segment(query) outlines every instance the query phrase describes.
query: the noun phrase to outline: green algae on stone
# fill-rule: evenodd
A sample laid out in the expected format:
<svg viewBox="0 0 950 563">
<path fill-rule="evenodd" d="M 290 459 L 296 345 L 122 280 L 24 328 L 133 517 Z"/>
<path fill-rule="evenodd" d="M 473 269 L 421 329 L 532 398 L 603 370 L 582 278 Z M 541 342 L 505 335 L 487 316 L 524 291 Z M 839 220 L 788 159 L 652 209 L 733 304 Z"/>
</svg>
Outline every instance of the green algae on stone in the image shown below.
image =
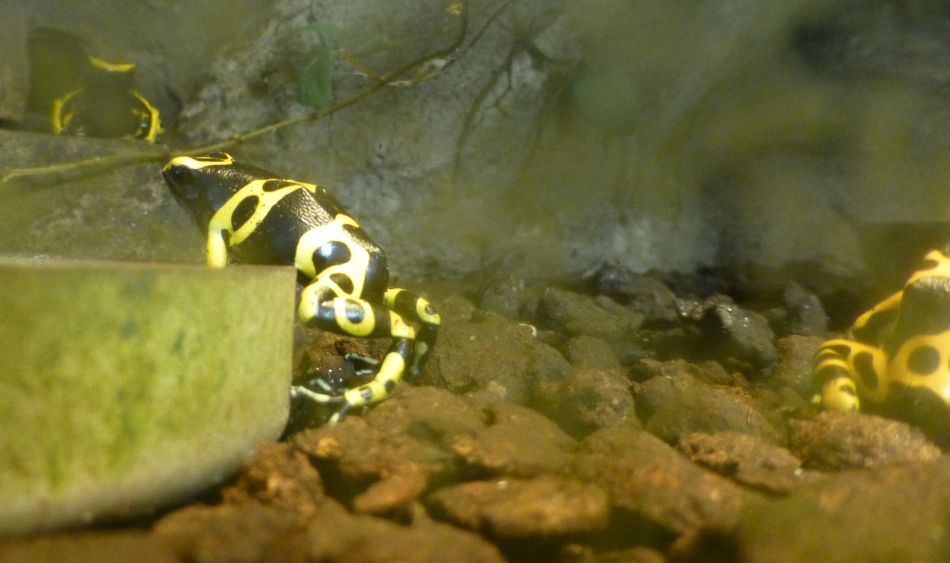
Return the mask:
<svg viewBox="0 0 950 563">
<path fill-rule="evenodd" d="M 73 524 L 97 518 L 140 513 L 195 492 L 227 476 L 260 441 L 278 437 L 288 412 L 292 348 L 294 277 L 290 268 L 238 267 L 216 270 L 198 266 L 6 259 L 0 265 L 0 426 L 0 535 Z"/>
</svg>

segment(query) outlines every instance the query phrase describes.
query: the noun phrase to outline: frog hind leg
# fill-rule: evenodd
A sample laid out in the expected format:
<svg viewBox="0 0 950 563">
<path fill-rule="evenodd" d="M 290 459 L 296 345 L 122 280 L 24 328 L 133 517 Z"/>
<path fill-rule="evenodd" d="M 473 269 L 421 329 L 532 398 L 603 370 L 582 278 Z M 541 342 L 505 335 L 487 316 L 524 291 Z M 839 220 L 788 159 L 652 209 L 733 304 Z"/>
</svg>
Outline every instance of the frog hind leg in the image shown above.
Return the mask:
<svg viewBox="0 0 950 563">
<path fill-rule="evenodd" d="M 825 342 L 820 348 L 816 356 L 812 376 L 813 382 L 819 393 L 813 397 L 813 402 L 819 404 L 826 409 L 838 411 L 856 411 L 860 409 L 860 401 L 847 359 L 850 352 L 851 341 L 840 339 Z"/>
<path fill-rule="evenodd" d="M 833 339 L 822 344 L 816 356 L 812 378 L 820 393 L 812 400 L 830 410 L 845 411 L 856 411 L 861 409 L 861 397 L 865 397 L 876 403 L 880 402 L 886 394 L 884 375 L 886 368 L 886 358 L 881 350 L 863 343 L 846 339 Z"/>
<path fill-rule="evenodd" d="M 383 305 L 375 305 L 363 299 L 346 294 L 332 280 L 320 277 L 302 291 L 298 315 L 300 320 L 309 326 L 341 334 L 360 337 L 386 336 L 393 338 L 393 342 L 381 361 L 372 381 L 348 390 L 338 397 L 317 393 L 304 388 L 295 387 L 292 392 L 296 395 L 307 397 L 321 403 L 341 404 L 340 408 L 329 420 L 330 425 L 339 422 L 350 410 L 383 401 L 389 396 L 412 364 L 416 331 L 396 312 Z"/>
</svg>

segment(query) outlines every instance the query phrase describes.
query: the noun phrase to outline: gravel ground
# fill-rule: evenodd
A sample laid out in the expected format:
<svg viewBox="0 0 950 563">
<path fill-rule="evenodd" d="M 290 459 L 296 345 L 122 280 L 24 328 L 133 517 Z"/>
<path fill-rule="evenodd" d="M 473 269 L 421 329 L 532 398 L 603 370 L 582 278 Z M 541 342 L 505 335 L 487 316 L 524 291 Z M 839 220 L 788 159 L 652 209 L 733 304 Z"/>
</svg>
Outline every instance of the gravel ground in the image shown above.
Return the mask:
<svg viewBox="0 0 950 563">
<path fill-rule="evenodd" d="M 196 502 L 144 521 L 6 541 L 0 545 L 0 561 L 111 560 L 206 562 L 225 561 L 757 561 L 868 560 L 885 553 L 890 560 L 946 560 L 950 555 L 946 526 L 950 513 L 950 464 L 933 437 L 902 421 L 870 415 L 821 412 L 810 403 L 809 373 L 812 356 L 828 330 L 820 302 L 799 287 L 786 292 L 780 303 L 756 313 L 720 294 L 703 294 L 702 283 L 633 275 L 598 295 L 507 282 L 480 288 L 444 285 L 425 288 L 444 317 L 439 343 L 420 380 L 402 385 L 390 400 L 332 427 L 321 424 L 328 414 L 312 404 L 296 404 L 283 441 L 263 444 L 237 475 Z M 387 341 L 367 342 L 314 332 L 300 332 L 296 366 L 300 379 L 345 369 L 344 352 L 379 354 Z"/>
</svg>

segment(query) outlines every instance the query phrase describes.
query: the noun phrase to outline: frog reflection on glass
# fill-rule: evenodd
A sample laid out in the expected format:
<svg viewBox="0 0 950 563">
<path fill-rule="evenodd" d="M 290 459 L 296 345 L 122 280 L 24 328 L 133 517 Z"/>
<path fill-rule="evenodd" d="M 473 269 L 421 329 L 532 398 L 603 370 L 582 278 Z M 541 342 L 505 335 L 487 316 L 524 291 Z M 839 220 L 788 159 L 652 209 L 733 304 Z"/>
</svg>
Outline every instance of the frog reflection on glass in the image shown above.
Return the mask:
<svg viewBox="0 0 950 563">
<path fill-rule="evenodd" d="M 863 410 L 862 400 L 874 407 L 900 402 L 899 408 L 910 409 L 936 408 L 945 415 L 950 404 L 950 256 L 950 248 L 928 252 L 921 268 L 912 274 L 902 289 L 888 297 L 860 316 L 850 328 L 848 338 L 833 339 L 823 343 L 816 357 L 813 378 L 821 393 L 814 399 L 826 408 L 842 411 Z"/>
<path fill-rule="evenodd" d="M 230 256 L 237 262 L 294 265 L 305 285 L 300 298 L 298 317 L 306 325 L 346 335 L 362 337 L 389 336 L 394 342 L 376 368 L 374 380 L 338 394 L 333 388 L 321 393 L 295 385 L 291 393 L 324 403 L 341 405 L 329 422 L 336 423 L 352 409 L 385 400 L 405 374 L 411 377 L 420 372 L 435 341 L 440 319 L 427 300 L 407 290 L 390 287 L 386 256 L 335 199 L 319 185 L 287 179 L 253 166 L 240 163 L 224 152 L 200 156 L 179 156 L 171 159 L 163 169 L 164 177 L 175 197 L 207 232 L 207 263 L 213 267 L 226 267 Z M 367 358 L 355 358 L 371 365 L 378 363 Z"/>
<path fill-rule="evenodd" d="M 135 138 L 154 143 L 163 132 L 159 111 L 138 89 L 135 63 L 105 59 L 89 54 L 82 39 L 72 33 L 52 28 L 39 27 L 29 30 L 28 55 L 30 67 L 30 80 L 27 104 L 30 115 L 24 124 L 24 128 L 48 128 L 57 134 Z M 41 114 L 45 119 L 39 120 Z"/>
</svg>

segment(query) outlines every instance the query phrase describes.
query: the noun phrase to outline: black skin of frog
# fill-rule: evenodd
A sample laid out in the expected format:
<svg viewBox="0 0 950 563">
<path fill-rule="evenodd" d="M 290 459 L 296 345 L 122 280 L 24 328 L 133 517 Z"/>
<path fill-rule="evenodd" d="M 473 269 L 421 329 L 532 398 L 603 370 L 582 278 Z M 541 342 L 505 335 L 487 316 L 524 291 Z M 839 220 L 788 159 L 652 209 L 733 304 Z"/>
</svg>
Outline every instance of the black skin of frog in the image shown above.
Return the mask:
<svg viewBox="0 0 950 563">
<path fill-rule="evenodd" d="M 857 318 L 844 338 L 827 340 L 820 348 L 815 361 L 813 380 L 820 391 L 814 401 L 829 409 L 841 411 L 872 410 L 891 410 L 904 411 L 902 418 L 908 418 L 908 409 L 927 413 L 917 418 L 931 425 L 935 418 L 950 419 L 950 294 L 950 247 L 928 252 L 919 269 L 912 274 L 901 290 L 891 295 Z"/>
<path fill-rule="evenodd" d="M 352 410 L 386 400 L 403 377 L 418 375 L 434 345 L 441 319 L 426 299 L 405 289 L 389 287 L 389 272 L 384 252 L 330 194 L 320 185 L 288 179 L 254 166 L 238 162 L 226 153 L 212 153 L 204 156 L 175 156 L 163 167 L 163 175 L 177 201 L 187 209 L 207 235 L 207 264 L 220 269 L 231 260 L 244 263 L 294 265 L 303 284 L 297 316 L 304 325 L 354 337 L 392 337 L 392 344 L 380 362 L 358 358 L 376 367 L 373 381 L 339 393 L 329 388 L 325 394 L 294 385 L 292 395 L 340 406 L 329 422 L 336 423 Z"/>
</svg>

